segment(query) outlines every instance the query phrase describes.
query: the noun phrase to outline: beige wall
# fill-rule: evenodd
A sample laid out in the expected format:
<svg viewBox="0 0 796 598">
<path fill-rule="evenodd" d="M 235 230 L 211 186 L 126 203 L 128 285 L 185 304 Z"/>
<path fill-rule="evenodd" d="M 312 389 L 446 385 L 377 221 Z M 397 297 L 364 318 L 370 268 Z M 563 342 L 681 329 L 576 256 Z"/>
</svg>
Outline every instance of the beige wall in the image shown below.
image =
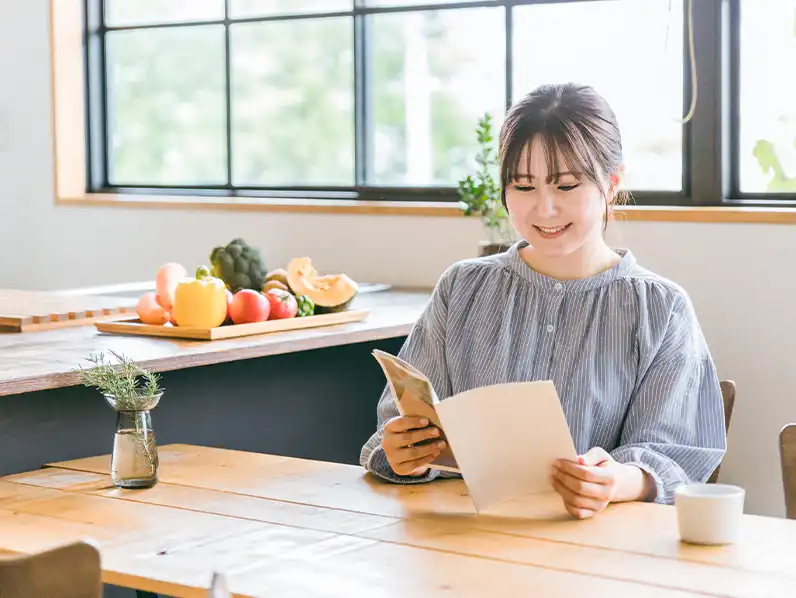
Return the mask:
<svg viewBox="0 0 796 598">
<path fill-rule="evenodd" d="M 162 262 L 176 260 L 191 266 L 206 260 L 212 247 L 239 235 L 262 247 L 271 265 L 283 264 L 291 255 L 311 255 L 324 271 L 344 270 L 357 279 L 429 286 L 450 262 L 473 255 L 480 232 L 477 222 L 460 219 L 404 217 L 256 214 L 69 208 L 53 206 L 47 0 L 5 1 L 0 11 L 0 287 L 58 288 L 147 279 Z M 611 235 L 616 243 L 630 247 L 644 265 L 680 282 L 691 293 L 722 377 L 736 379 L 740 388 L 722 480 L 746 486 L 749 512 L 782 516 L 783 505 L 776 439 L 780 426 L 796 419 L 796 275 L 792 257 L 796 254 L 796 228 L 782 225 L 637 223 L 618 226 Z M 144 234 L 155 238 L 145 243 Z"/>
</svg>

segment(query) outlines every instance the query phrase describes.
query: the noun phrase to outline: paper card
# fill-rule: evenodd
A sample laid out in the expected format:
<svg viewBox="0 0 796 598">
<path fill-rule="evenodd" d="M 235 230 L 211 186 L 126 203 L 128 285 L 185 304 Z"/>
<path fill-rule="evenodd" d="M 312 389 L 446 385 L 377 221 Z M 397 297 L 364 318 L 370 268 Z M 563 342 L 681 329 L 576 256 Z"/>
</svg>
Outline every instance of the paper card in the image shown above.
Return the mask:
<svg viewBox="0 0 796 598">
<path fill-rule="evenodd" d="M 446 440 L 446 446 L 437 458 L 428 465 L 432 468 L 450 472 L 459 473 L 457 463 L 444 429 L 442 425 L 437 412 L 434 408 L 415 396 L 411 391 L 407 390 L 403 394 L 400 400 L 401 410 L 401 414 L 424 417 L 428 419 L 431 425 L 436 426 L 440 432 L 440 436 L 426 442 L 435 442 L 441 440 Z"/>
<path fill-rule="evenodd" d="M 558 458 L 577 460 L 577 454 L 566 419 L 553 383 L 546 381 L 502 384 L 470 390 L 440 402 L 436 407 L 463 478 L 468 488 L 476 509 L 480 512 L 511 498 L 554 491 L 551 480 L 552 466 Z"/>
<path fill-rule="evenodd" d="M 383 370 L 394 397 L 397 408 L 400 414 L 427 418 L 429 422 L 440 430 L 440 436 L 427 442 L 448 440 L 434 407 L 440 403 L 430 382 L 425 376 L 410 364 L 399 358 L 379 350 L 374 350 L 373 353 Z M 444 471 L 459 473 L 449 442 L 437 459 L 430 463 L 430 467 Z"/>
</svg>

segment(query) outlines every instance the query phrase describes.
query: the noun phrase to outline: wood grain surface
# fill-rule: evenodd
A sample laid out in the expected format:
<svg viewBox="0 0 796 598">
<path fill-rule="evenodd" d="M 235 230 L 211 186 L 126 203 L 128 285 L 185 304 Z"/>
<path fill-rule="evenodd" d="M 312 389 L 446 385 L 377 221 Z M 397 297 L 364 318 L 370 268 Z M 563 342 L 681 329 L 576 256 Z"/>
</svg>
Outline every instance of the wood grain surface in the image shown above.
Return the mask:
<svg viewBox="0 0 796 598">
<path fill-rule="evenodd" d="M 93 326 L 25 334 L 0 333 L 0 396 L 75 385 L 79 378 L 72 372 L 92 352 L 113 350 L 124 354 L 154 371 L 166 371 L 232 361 L 397 337 L 407 335 L 428 301 L 429 292 L 421 290 L 391 290 L 359 295 L 352 304 L 351 309 L 370 311 L 370 315 L 363 321 L 333 326 L 222 340 L 212 342 L 114 335 L 98 332 Z"/>
<path fill-rule="evenodd" d="M 98 321 L 135 313 L 136 299 L 128 297 L 119 297 L 95 295 L 91 296 L 65 296 L 54 292 L 42 291 L 30 291 L 11 289 L 0 289 L 0 331 L 17 333 L 34 332 L 78 326 L 86 326 Z"/>
<path fill-rule="evenodd" d="M 96 330 L 107 333 L 166 338 L 213 341 L 257 335 L 342 324 L 364 320 L 371 314 L 365 310 L 346 310 L 340 312 L 314 315 L 307 317 L 296 317 L 241 324 L 232 324 L 209 328 L 195 328 L 166 325 L 149 325 L 142 323 L 138 317 L 95 323 Z"/>
<path fill-rule="evenodd" d="M 614 505 L 594 520 L 576 521 L 569 518 L 554 495 L 518 501 L 491 515 L 475 515 L 462 480 L 447 480 L 415 486 L 399 486 L 379 481 L 355 466 L 184 445 L 161 446 L 161 483 L 149 490 L 130 491 L 113 488 L 107 475 L 109 455 L 61 463 L 39 470 L 0 479 L 0 550 L 25 552 L 88 536 L 101 547 L 105 582 L 175 596 L 204 596 L 213 571 L 224 571 L 235 596 L 434 596 L 442 593 L 459 596 L 612 596 L 706 596 L 753 597 L 790 595 L 796 585 L 796 521 L 745 516 L 743 539 L 735 546 L 712 548 L 684 545 L 677 540 L 673 507 L 644 504 Z"/>
<path fill-rule="evenodd" d="M 636 503 L 614 505 L 595 518 L 578 522 L 567 516 L 555 494 L 515 501 L 488 515 L 476 515 L 462 480 L 440 480 L 430 484 L 403 486 L 384 483 L 354 466 L 186 445 L 161 446 L 161 484 L 142 492 L 114 489 L 108 476 L 109 455 L 55 464 L 43 469 L 0 479 L 0 525 L 5 529 L 0 549 L 22 551 L 88 534 L 102 547 L 106 582 L 179 596 L 200 596 L 214 570 L 225 570 L 237 596 L 431 596 L 443 591 L 464 596 L 542 595 L 547 596 L 787 596 L 796 588 L 796 521 L 745 515 L 741 541 L 727 547 L 699 547 L 679 542 L 674 507 Z"/>
<path fill-rule="evenodd" d="M 505 504 L 497 514 L 477 515 L 462 480 L 443 480 L 433 485 L 407 487 L 383 482 L 350 465 L 187 445 L 171 445 L 160 453 L 163 481 L 172 484 L 334 509 L 354 509 L 359 513 L 419 521 L 444 522 L 452 530 L 468 529 L 473 526 L 488 532 L 596 547 L 610 550 L 726 566 L 759 572 L 780 573 L 792 576 L 796 585 L 796 569 L 791 566 L 796 553 L 796 521 L 747 515 L 744 520 L 743 536 L 750 542 L 728 547 L 707 549 L 682 543 L 678 539 L 675 509 L 664 505 L 639 503 L 616 505 L 596 518 L 577 522 L 568 516 L 554 493 L 531 501 L 523 500 Z M 51 465 L 64 469 L 103 474 L 108 472 L 110 456 L 99 456 Z"/>
</svg>

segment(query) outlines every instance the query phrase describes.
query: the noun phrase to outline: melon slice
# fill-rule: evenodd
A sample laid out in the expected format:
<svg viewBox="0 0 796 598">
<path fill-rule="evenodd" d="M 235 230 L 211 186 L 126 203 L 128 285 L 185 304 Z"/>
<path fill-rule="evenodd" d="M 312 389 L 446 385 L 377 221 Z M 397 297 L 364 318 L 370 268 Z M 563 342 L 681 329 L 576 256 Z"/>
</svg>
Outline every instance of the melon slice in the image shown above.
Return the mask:
<svg viewBox="0 0 796 598">
<path fill-rule="evenodd" d="M 347 309 L 357 294 L 358 290 L 358 284 L 345 274 L 319 275 L 309 257 L 299 257 L 291 260 L 287 268 L 287 277 L 288 285 L 293 293 L 297 295 L 305 295 L 313 301 L 316 308 L 314 313 L 326 313 L 343 311 Z"/>
</svg>

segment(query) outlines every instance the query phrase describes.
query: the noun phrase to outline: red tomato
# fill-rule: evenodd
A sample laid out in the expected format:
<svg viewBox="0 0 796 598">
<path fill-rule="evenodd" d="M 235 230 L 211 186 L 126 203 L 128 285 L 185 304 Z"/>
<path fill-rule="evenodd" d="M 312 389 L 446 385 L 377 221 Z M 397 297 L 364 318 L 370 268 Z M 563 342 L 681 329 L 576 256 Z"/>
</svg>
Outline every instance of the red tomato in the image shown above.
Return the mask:
<svg viewBox="0 0 796 598">
<path fill-rule="evenodd" d="M 234 324 L 252 323 L 265 321 L 269 319 L 270 311 L 270 302 L 264 298 L 260 292 L 252 289 L 240 289 L 234 296 L 232 304 L 229 308 L 232 320 Z"/>
<path fill-rule="evenodd" d="M 271 305 L 270 315 L 270 319 L 282 319 L 295 317 L 298 309 L 296 298 L 290 292 L 277 288 L 273 288 L 264 293 Z"/>
</svg>

